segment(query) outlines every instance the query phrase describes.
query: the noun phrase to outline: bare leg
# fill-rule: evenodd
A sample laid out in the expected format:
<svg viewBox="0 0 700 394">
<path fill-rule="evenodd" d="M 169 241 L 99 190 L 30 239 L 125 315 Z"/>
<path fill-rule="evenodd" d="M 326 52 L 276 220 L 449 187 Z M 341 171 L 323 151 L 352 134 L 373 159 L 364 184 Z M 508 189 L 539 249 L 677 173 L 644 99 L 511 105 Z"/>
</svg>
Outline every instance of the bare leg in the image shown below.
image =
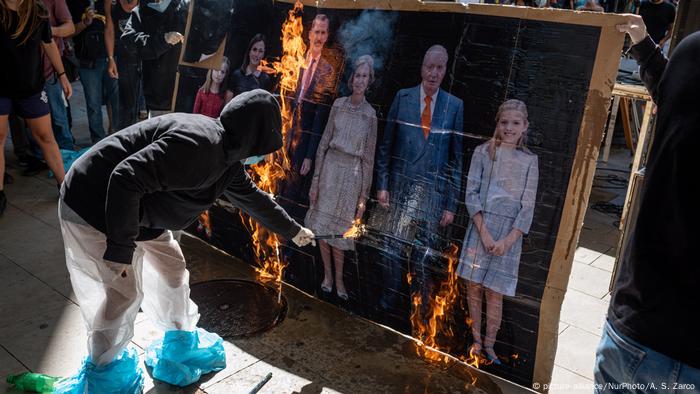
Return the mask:
<svg viewBox="0 0 700 394">
<path fill-rule="evenodd" d="M 333 276 L 331 266 L 332 263 L 331 258 L 331 248 L 326 241 L 319 241 L 319 245 L 322 259 L 324 266 L 324 279 L 321 285 L 322 290 L 325 292 L 329 292 L 332 290 L 333 282 Z"/>
<path fill-rule="evenodd" d="M 53 172 L 56 180 L 59 185 L 63 182 L 65 174 L 64 167 L 61 155 L 53 134 L 51 126 L 50 115 L 46 115 L 41 117 L 32 119 L 25 119 L 35 139 L 39 145 L 48 166 Z"/>
<path fill-rule="evenodd" d="M 497 360 L 497 356 L 493 348 L 496 341 L 497 334 L 501 326 L 502 314 L 502 309 L 503 295 L 487 288 L 485 288 L 487 304 L 487 320 L 486 335 L 484 339 L 484 347 L 486 352 L 492 360 Z"/>
<path fill-rule="evenodd" d="M 469 281 L 467 283 L 467 297 L 469 313 L 472 320 L 471 325 L 471 331 L 474 339 L 474 343 L 472 346 L 473 351 L 477 353 L 481 351 L 482 342 L 481 335 L 482 307 L 483 287 L 479 284 Z"/>
<path fill-rule="evenodd" d="M 348 298 L 347 290 L 344 285 L 343 277 L 344 255 L 344 251 L 336 248 L 332 248 L 335 266 L 335 273 L 336 291 L 338 296 L 346 301 Z"/>
<path fill-rule="evenodd" d="M 5 168 L 4 147 L 8 132 L 9 128 L 8 123 L 8 115 L 2 115 L 0 118 L 0 191 L 4 190 L 4 178 Z"/>
</svg>

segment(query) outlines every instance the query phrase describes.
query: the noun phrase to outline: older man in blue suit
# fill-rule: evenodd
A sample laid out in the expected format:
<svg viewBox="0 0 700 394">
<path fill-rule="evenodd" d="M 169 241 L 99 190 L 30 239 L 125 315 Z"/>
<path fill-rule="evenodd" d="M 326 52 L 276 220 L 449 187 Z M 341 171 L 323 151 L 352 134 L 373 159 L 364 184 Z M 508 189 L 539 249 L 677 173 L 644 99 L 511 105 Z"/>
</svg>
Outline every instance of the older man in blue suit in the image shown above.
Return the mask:
<svg viewBox="0 0 700 394">
<path fill-rule="evenodd" d="M 446 73 L 448 58 L 446 48 L 435 44 L 426 51 L 421 68 L 422 81 L 420 85 L 401 90 L 396 94 L 387 118 L 387 125 L 379 147 L 376 163 L 377 181 L 377 198 L 381 206 L 389 209 L 389 225 L 394 238 L 399 238 L 412 244 L 410 271 L 417 275 L 418 283 L 424 295 L 424 305 L 431 288 L 430 276 L 426 262 L 440 250 L 440 233 L 454 220 L 461 179 L 461 134 L 463 126 L 463 101 L 439 88 Z M 384 281 L 388 285 L 379 304 L 386 310 L 396 309 L 396 296 L 404 276 L 399 262 L 391 258 L 384 262 Z"/>
</svg>

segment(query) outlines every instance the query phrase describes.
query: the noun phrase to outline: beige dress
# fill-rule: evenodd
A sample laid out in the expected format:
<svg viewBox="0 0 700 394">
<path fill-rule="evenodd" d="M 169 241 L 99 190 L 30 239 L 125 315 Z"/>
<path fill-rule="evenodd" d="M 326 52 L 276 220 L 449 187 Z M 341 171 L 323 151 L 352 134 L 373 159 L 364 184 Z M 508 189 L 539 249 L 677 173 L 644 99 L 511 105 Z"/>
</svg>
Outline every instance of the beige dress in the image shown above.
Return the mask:
<svg viewBox="0 0 700 394">
<path fill-rule="evenodd" d="M 310 207 L 305 219 L 305 225 L 317 234 L 342 234 L 351 227 L 357 211 L 358 202 L 368 200 L 372 179 L 377 133 L 377 123 L 376 112 L 365 99 L 359 106 L 352 105 L 349 97 L 341 97 L 334 102 L 331 112 L 316 155 L 315 170 L 310 191 L 317 190 L 317 202 Z M 354 250 L 354 241 L 343 239 L 327 240 L 330 245 L 342 250 Z"/>
</svg>

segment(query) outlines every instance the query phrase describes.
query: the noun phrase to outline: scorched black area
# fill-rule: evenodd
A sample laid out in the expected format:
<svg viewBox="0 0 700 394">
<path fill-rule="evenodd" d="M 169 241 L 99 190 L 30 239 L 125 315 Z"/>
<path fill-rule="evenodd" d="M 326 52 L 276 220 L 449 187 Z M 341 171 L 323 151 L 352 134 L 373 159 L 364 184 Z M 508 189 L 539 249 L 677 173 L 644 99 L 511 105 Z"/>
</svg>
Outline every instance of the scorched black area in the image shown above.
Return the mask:
<svg viewBox="0 0 700 394">
<path fill-rule="evenodd" d="M 246 280 L 228 279 L 226 280 L 215 280 L 197 283 L 191 286 L 191 299 L 198 305 L 201 316 L 198 325 L 210 332 L 214 332 L 227 339 L 244 337 L 254 335 L 269 330 L 284 319 L 287 308 L 287 303 L 284 297 L 278 299 L 279 295 L 277 291 L 258 283 Z"/>
</svg>

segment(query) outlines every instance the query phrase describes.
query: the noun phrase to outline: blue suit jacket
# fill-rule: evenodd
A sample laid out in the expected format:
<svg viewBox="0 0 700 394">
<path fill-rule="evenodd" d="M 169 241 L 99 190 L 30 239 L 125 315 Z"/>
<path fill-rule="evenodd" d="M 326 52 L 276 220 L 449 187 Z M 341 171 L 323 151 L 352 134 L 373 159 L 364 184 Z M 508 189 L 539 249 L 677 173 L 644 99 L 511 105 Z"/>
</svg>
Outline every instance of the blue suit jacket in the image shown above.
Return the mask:
<svg viewBox="0 0 700 394">
<path fill-rule="evenodd" d="M 319 143 L 325 128 L 335 94 L 335 80 L 336 76 L 333 67 L 328 61 L 321 57 L 315 72 L 310 80 L 308 88 L 304 93 L 304 97 L 299 98 L 293 105 L 300 106 L 300 124 L 290 130 L 288 141 L 296 140 L 295 148 L 289 150 L 290 159 L 294 168 L 298 171 L 304 159 L 314 160 Z M 300 73 L 295 97 L 298 97 L 304 73 Z"/>
<path fill-rule="evenodd" d="M 420 94 L 420 84 L 418 86 L 401 90 L 396 94 L 389 112 L 383 138 L 378 148 L 378 156 L 376 161 L 377 179 L 377 190 L 388 190 L 392 200 L 396 201 L 410 184 L 420 182 L 427 186 L 430 191 L 430 206 L 434 209 L 456 212 L 458 195 L 460 190 L 462 161 L 461 154 L 462 147 L 461 136 L 463 125 L 463 104 L 462 100 L 440 89 L 438 93 L 432 118 L 429 138 L 425 138 L 421 127 Z"/>
</svg>

